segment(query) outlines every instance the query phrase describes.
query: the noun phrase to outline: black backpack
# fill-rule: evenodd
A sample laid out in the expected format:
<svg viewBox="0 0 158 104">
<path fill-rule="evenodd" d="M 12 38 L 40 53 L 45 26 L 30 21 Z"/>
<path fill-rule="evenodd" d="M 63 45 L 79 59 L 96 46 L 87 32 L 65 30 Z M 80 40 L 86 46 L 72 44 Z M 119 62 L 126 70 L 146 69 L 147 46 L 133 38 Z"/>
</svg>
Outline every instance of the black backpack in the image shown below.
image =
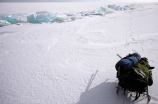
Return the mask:
<svg viewBox="0 0 158 104">
<path fill-rule="evenodd" d="M 152 73 L 151 69 L 155 68 L 154 67 L 150 67 L 149 62 L 148 64 L 148 59 L 146 58 L 141 58 L 135 65 L 126 72 L 125 73 L 121 73 L 121 66 L 120 68 L 117 72 L 117 77 L 119 81 L 118 84 L 117 94 L 119 89 L 120 88 L 124 89 L 124 95 L 126 90 L 134 92 L 136 92 L 136 95 L 135 100 L 137 100 L 139 98 L 140 94 L 145 92 L 145 95 L 149 96 L 148 97 L 148 101 L 150 101 L 150 97 L 148 93 L 148 86 L 151 86 L 153 83 Z"/>
</svg>

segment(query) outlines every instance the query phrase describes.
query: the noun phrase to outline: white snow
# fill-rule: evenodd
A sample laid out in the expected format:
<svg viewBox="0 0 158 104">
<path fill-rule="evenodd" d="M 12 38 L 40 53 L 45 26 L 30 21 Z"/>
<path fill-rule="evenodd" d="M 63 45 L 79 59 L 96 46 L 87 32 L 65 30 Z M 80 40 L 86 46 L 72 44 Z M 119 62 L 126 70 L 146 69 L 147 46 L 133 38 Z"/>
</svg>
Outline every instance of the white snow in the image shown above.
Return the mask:
<svg viewBox="0 0 158 104">
<path fill-rule="evenodd" d="M 137 9 L 122 11 L 117 11 L 111 14 L 107 14 L 104 16 L 99 16 L 95 15 L 89 16 L 69 22 L 57 23 L 44 23 L 40 24 L 20 23 L 2 27 L 0 27 L 0 104 L 123 104 L 144 104 L 147 102 L 147 98 L 143 99 L 145 96 L 141 96 L 137 101 L 135 101 L 129 97 L 124 96 L 122 90 L 117 96 L 116 91 L 117 82 L 115 65 L 119 58 L 115 55 L 119 53 L 122 57 L 130 53 L 136 52 L 140 53 L 142 57 L 147 57 L 151 66 L 155 66 L 153 73 L 153 78 L 154 82 L 153 86 L 149 87 L 149 93 L 151 96 L 151 100 L 149 104 L 158 104 L 158 79 L 157 81 L 158 53 L 158 3 L 145 3 L 147 4 L 137 3 Z M 79 12 L 85 10 L 91 10 L 108 4 L 106 3 L 86 3 L 81 3 L 8 3 L 0 3 L 0 14 L 18 14 L 16 13 L 31 14 L 39 11 L 58 12 Z"/>
</svg>

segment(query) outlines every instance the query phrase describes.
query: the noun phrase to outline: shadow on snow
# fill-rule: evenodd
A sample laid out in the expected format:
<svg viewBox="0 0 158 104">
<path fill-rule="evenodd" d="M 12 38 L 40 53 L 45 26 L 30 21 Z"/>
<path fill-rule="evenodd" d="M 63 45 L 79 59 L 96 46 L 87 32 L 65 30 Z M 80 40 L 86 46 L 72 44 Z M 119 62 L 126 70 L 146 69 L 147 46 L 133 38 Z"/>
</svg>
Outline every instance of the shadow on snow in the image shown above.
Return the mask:
<svg viewBox="0 0 158 104">
<path fill-rule="evenodd" d="M 108 79 L 104 82 L 97 86 L 93 88 L 89 89 L 98 71 L 98 69 L 95 74 L 92 74 L 86 89 L 85 92 L 83 92 L 80 96 L 80 101 L 76 104 L 124 104 L 122 103 L 127 104 L 134 104 L 134 101 L 131 101 L 131 100 L 130 96 L 129 98 L 126 96 L 124 96 L 123 91 L 119 91 L 119 93 L 117 96 L 116 91 L 117 82 L 108 82 L 107 83 Z"/>
</svg>

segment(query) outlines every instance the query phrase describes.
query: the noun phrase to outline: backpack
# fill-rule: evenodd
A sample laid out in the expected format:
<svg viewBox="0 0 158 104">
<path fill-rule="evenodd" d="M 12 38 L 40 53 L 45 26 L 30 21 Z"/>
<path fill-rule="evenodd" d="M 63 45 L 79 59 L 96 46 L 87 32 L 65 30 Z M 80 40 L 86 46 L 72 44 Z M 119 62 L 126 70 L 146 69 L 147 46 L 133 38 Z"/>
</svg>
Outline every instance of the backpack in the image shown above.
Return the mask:
<svg viewBox="0 0 158 104">
<path fill-rule="evenodd" d="M 148 59 L 144 57 L 145 58 L 136 58 L 138 59 L 137 63 L 135 60 L 135 62 L 131 61 L 130 62 L 130 65 L 129 62 L 126 62 L 127 63 L 129 64 L 121 64 L 123 63 L 121 62 L 126 60 L 123 59 L 130 60 L 130 59 L 129 58 L 134 56 L 135 57 L 136 57 L 135 54 L 129 54 L 129 55 L 125 57 L 118 62 L 117 62 L 115 66 L 117 71 L 117 77 L 119 81 L 118 84 L 120 87 L 124 89 L 124 94 L 125 92 L 125 90 L 134 91 L 132 92 L 137 92 L 135 99 L 136 100 L 138 99 L 141 93 L 146 92 L 147 94 L 146 94 L 148 97 L 149 102 L 150 100 L 150 96 L 148 95 L 148 86 L 151 86 L 153 83 L 152 73 L 151 69 L 155 68 L 154 67 L 150 67 L 149 62 L 148 64 Z M 131 63 L 131 62 L 133 62 L 132 66 Z"/>
</svg>

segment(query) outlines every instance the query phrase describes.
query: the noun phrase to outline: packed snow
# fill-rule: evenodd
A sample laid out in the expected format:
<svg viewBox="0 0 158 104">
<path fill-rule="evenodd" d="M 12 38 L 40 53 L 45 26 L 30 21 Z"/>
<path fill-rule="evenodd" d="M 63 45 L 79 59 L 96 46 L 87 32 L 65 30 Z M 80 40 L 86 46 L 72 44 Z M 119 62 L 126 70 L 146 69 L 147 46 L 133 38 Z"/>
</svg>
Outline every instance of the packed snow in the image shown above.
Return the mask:
<svg viewBox="0 0 158 104">
<path fill-rule="evenodd" d="M 123 57 L 130 53 L 137 52 L 143 57 L 147 57 L 150 65 L 156 67 L 153 71 L 153 79 L 154 83 L 153 86 L 149 87 L 149 94 L 151 97 L 149 104 L 158 104 L 158 87 L 157 89 L 158 82 L 157 78 L 158 56 L 157 58 L 158 50 L 158 7 L 158 3 L 136 3 L 120 4 L 116 3 L 112 4 L 102 3 L 94 3 L 90 2 L 84 3 L 79 3 L 73 2 L 65 3 L 59 2 L 61 3 L 0 3 L 0 62 L 0 104 L 124 104 L 146 104 L 148 99 L 144 96 L 142 96 L 136 101 L 127 94 L 125 96 L 121 90 L 117 96 L 116 91 L 117 82 L 115 64 L 121 59 L 115 54 L 118 54 Z"/>
</svg>

